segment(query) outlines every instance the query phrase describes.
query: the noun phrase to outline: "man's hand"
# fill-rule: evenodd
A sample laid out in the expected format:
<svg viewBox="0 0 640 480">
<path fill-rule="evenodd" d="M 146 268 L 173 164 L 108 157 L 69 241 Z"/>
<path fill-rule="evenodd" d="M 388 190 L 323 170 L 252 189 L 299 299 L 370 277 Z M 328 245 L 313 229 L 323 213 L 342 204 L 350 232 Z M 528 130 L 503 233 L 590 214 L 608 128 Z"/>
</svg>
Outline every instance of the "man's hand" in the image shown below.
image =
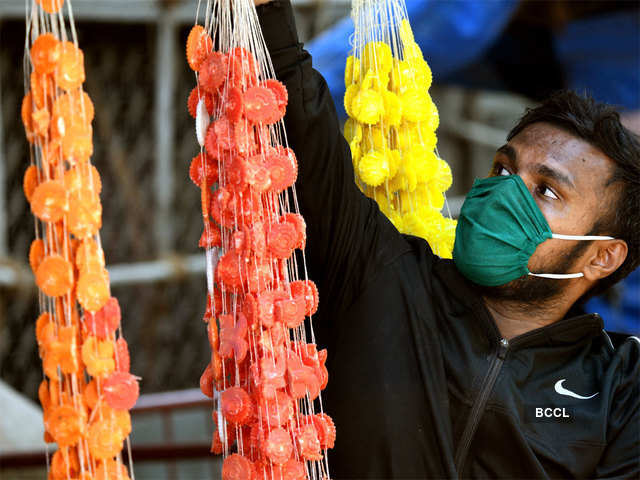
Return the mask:
<svg viewBox="0 0 640 480">
<path fill-rule="evenodd" d="M 257 6 L 265 4 L 270 2 L 272 0 L 254 0 L 254 5 Z"/>
</svg>

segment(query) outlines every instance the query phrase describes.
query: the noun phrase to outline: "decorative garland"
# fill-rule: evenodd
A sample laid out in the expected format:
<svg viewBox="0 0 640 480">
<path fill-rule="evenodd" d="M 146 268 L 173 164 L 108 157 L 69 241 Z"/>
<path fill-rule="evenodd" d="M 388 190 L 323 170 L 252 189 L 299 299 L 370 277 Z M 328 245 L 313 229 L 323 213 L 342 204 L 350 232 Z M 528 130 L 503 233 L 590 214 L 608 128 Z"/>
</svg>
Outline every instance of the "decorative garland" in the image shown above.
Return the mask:
<svg viewBox="0 0 640 480">
<path fill-rule="evenodd" d="M 435 131 L 439 124 L 438 111 L 428 92 L 432 79 L 431 71 L 414 39 L 403 0 L 353 0 L 352 15 L 355 25 L 353 51 L 346 61 L 344 106 L 349 117 L 344 127 L 344 135 L 350 146 L 357 183 L 362 191 L 377 202 L 381 210 L 400 232 L 418 236 L 427 240 L 435 253 L 444 258 L 451 258 L 456 222 L 440 213 L 445 204 L 444 192 L 451 186 L 452 177 L 449 165 L 438 156 L 436 147 L 437 139 Z"/>
<path fill-rule="evenodd" d="M 317 400 L 327 383 L 326 350 L 317 351 L 309 319 L 318 308 L 318 292 L 312 280 L 297 280 L 298 267 L 294 250 L 305 248 L 306 227 L 292 189 L 298 169 L 295 153 L 286 145 L 283 122 L 288 100 L 286 87 L 276 80 L 261 34 L 252 0 L 214 0 L 207 5 L 205 26 L 195 24 L 187 39 L 186 54 L 189 65 L 196 73 L 197 84 L 188 97 L 188 110 L 195 120 L 196 134 L 201 150 L 191 161 L 189 175 L 201 194 L 201 206 L 204 229 L 198 245 L 206 250 L 208 294 L 204 319 L 212 351 L 211 360 L 200 380 L 201 391 L 214 400 L 213 420 L 216 425 L 211 452 L 225 455 L 221 476 L 224 480 L 329 478 L 324 451 L 333 447 L 336 433 L 330 417 L 322 412 L 316 413 Z"/>
<path fill-rule="evenodd" d="M 29 259 L 39 291 L 40 315 L 36 322 L 36 334 L 45 377 L 39 387 L 39 397 L 44 413 L 45 441 L 57 443 L 58 448 L 48 463 L 50 479 L 79 478 L 83 480 L 108 478 L 129 479 L 129 472 L 122 462 L 121 452 L 131 430 L 130 410 L 139 396 L 138 378 L 129 373 L 130 363 L 127 344 L 122 335 L 120 307 L 116 298 L 112 297 L 100 237 L 102 207 L 100 201 L 101 183 L 99 173 L 89 160 L 93 152 L 92 136 L 93 104 L 82 88 L 85 77 L 83 52 L 78 46 L 70 2 L 66 0 L 70 24 L 66 25 L 61 11 L 64 0 L 38 0 L 28 12 L 25 62 L 26 94 L 22 103 L 21 115 L 30 148 L 31 162 L 24 175 L 24 192 L 35 218 L 36 239 L 30 244 Z"/>
</svg>

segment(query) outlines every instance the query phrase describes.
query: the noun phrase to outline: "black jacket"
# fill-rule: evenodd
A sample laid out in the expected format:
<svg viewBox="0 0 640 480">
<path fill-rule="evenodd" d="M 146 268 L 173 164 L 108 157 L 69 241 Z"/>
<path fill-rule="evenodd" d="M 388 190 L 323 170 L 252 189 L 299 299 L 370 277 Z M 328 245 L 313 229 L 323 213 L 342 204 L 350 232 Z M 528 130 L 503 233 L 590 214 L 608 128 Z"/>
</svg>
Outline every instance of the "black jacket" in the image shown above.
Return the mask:
<svg viewBox="0 0 640 480">
<path fill-rule="evenodd" d="M 570 477 L 638 478 L 640 474 L 640 341 L 629 337 L 616 348 L 603 330 L 602 320 L 595 314 L 572 317 L 505 342 L 481 298 L 450 261 L 437 258 L 424 240 L 400 234 L 372 202 L 356 188 L 348 144 L 342 137 L 332 100 L 323 78 L 312 69 L 311 58 L 298 41 L 289 1 L 277 1 L 259 9 L 262 30 L 278 77 L 288 87 L 289 101 L 285 121 L 288 139 L 300 163 L 296 192 L 308 227 L 306 260 L 310 277 L 319 284 L 321 308 L 313 320 L 319 345 L 329 348 L 329 384 L 323 396 L 325 410 L 334 418 L 337 428 L 336 447 L 329 454 L 330 471 L 333 478 Z M 569 397 L 567 391 L 591 399 Z"/>
</svg>

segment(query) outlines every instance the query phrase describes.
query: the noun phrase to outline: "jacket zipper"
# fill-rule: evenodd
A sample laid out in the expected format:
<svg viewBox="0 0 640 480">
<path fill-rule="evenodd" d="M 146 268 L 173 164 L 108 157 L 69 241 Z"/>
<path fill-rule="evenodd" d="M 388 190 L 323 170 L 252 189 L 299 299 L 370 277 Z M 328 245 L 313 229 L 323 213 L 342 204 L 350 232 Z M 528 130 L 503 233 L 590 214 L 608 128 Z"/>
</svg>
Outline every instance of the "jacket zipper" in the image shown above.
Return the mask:
<svg viewBox="0 0 640 480">
<path fill-rule="evenodd" d="M 455 461 L 456 469 L 459 476 L 463 473 L 462 470 L 467 457 L 471 442 L 484 411 L 486 404 L 494 385 L 503 364 L 509 344 L 508 339 L 502 338 L 499 343 L 496 355 L 493 359 L 485 378 L 481 390 L 472 407 L 469 418 L 462 435 L 459 447 L 456 454 Z"/>
</svg>

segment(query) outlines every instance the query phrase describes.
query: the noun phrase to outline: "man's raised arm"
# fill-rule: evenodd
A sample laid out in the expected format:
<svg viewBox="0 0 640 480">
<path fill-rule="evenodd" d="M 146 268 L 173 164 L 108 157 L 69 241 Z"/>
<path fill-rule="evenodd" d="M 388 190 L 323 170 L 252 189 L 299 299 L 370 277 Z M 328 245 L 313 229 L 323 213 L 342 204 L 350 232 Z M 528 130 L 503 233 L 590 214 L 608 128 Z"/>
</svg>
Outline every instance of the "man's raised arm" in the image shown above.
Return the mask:
<svg viewBox="0 0 640 480">
<path fill-rule="evenodd" d="M 326 83 L 320 74 L 313 70 L 310 55 L 304 50 L 298 40 L 291 4 L 289 0 L 277 0 L 258 7 L 262 31 L 273 62 L 277 78 L 287 86 L 289 98 L 285 120 L 287 138 L 298 159 L 299 171 L 296 186 L 301 212 L 307 223 L 307 260 L 311 278 L 319 284 L 321 295 L 330 300 L 324 303 L 325 312 L 345 306 L 359 293 L 363 282 L 390 255 L 399 253 L 392 240 L 401 241 L 400 235 L 380 212 L 376 204 L 361 193 L 355 183 L 349 146 L 341 134 L 334 104 Z"/>
</svg>

